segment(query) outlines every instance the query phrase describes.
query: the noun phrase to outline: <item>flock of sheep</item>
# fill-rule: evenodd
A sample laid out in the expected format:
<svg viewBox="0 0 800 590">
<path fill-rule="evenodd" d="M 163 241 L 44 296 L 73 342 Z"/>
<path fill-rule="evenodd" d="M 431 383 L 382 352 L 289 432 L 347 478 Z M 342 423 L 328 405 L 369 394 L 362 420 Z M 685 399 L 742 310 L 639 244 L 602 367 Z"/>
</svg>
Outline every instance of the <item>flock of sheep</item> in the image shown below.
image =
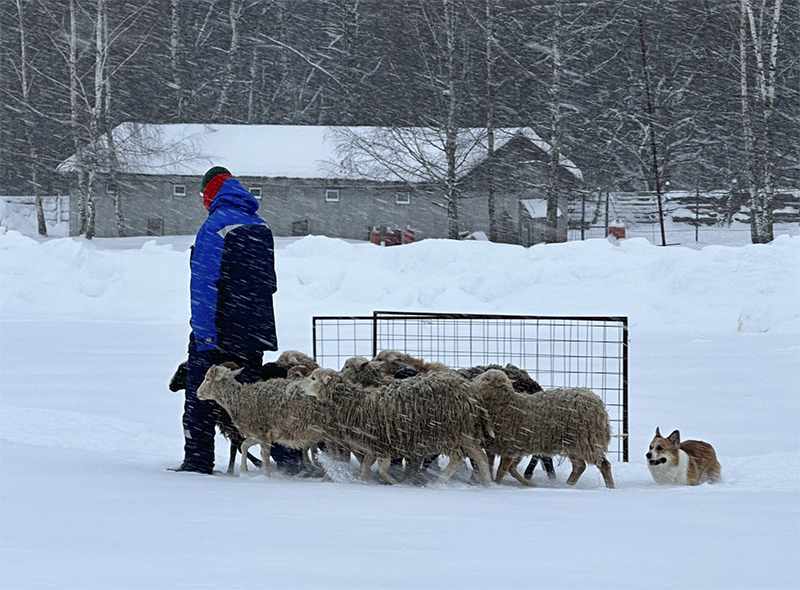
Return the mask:
<svg viewBox="0 0 800 590">
<path fill-rule="evenodd" d="M 454 370 L 440 363 L 429 363 L 397 351 L 384 350 L 373 359 L 350 357 L 340 371 L 320 368 L 313 359 L 297 351 L 284 352 L 275 363 L 287 371 L 287 376 L 242 385 L 235 378 L 242 369 L 227 363 L 210 367 L 197 393 L 199 399 L 216 401 L 226 412 L 241 437 L 232 436 L 231 472 L 237 445 L 241 451 L 241 470 L 246 472 L 248 458 L 258 465 L 247 449 L 256 444 L 261 444 L 261 468 L 269 475 L 271 442 L 302 450 L 305 468 L 310 472 L 318 470 L 312 461 L 319 448 L 349 460 L 350 452 L 359 460 L 361 478 L 368 478 L 376 461 L 381 478 L 392 484 L 399 483 L 389 470 L 391 463 L 405 462 L 403 480 L 417 481 L 436 457 L 445 456 L 450 460 L 436 481 L 445 483 L 468 457 L 473 465 L 472 479 L 488 486 L 493 479 L 499 484 L 507 473 L 524 485 L 533 484 L 516 470 L 523 457 L 534 455 L 526 477 L 539 458 L 553 478 L 552 456 L 569 457 L 573 469 L 566 483 L 574 486 L 589 463 L 598 466 L 607 487 L 614 488 L 610 462 L 605 457 L 611 438 L 610 418 L 601 399 L 587 388 L 563 388 L 544 391 L 526 372 L 510 364 L 505 367 L 493 365 Z M 496 473 L 491 475 L 495 457 L 500 458 Z"/>
</svg>

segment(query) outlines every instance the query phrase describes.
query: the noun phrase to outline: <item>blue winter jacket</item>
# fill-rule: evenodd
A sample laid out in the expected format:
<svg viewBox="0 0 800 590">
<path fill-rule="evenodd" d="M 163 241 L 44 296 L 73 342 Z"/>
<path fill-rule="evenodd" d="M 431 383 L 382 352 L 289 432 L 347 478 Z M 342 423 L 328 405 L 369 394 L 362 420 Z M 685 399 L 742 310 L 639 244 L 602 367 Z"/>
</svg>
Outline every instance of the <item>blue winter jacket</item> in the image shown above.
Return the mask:
<svg viewBox="0 0 800 590">
<path fill-rule="evenodd" d="M 274 243 L 271 230 L 266 222 L 256 214 L 259 202 L 234 178 L 229 178 L 224 183 L 211 203 L 208 217 L 197 234 L 191 260 L 191 327 L 199 351 L 218 348 L 231 353 L 246 353 L 278 350 L 272 296 L 278 290 L 274 265 Z"/>
</svg>

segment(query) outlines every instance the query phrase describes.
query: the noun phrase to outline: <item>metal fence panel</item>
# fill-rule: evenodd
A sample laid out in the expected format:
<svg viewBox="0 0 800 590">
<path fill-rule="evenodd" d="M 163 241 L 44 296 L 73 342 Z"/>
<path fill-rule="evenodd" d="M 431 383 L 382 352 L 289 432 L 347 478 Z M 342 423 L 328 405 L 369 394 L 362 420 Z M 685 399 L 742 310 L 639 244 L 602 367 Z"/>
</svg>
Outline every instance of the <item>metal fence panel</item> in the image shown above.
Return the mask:
<svg viewBox="0 0 800 590">
<path fill-rule="evenodd" d="M 511 363 L 527 371 L 545 390 L 560 387 L 588 387 L 602 398 L 608 410 L 616 443 L 612 442 L 611 454 L 623 461 L 628 461 L 628 322 L 626 317 L 541 316 L 458 314 L 377 311 L 371 316 L 321 316 L 313 318 L 314 357 L 321 366 L 337 369 L 351 356 L 374 357 L 380 350 L 395 349 L 429 361 L 442 362 L 454 368 L 462 368 L 480 365 Z"/>
</svg>

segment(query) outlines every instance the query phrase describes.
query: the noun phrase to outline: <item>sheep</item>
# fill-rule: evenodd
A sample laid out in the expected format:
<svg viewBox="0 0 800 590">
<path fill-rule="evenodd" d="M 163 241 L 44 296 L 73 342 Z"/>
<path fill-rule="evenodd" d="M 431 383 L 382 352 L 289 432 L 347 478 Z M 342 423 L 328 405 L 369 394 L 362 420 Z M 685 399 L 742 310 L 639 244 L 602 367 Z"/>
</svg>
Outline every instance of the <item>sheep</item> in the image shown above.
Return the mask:
<svg viewBox="0 0 800 590">
<path fill-rule="evenodd" d="M 441 371 L 451 371 L 450 367 L 443 363 L 435 362 L 429 363 L 402 352 L 395 350 L 388 349 L 382 351 L 377 354 L 374 360 L 384 362 L 384 373 L 392 376 L 399 371 L 406 369 L 412 369 L 419 373 L 423 373 Z"/>
<path fill-rule="evenodd" d="M 499 365 L 492 364 L 485 366 L 477 366 L 458 370 L 458 373 L 469 379 L 473 379 L 479 375 L 484 373 L 490 369 L 502 370 L 509 378 L 515 391 L 522 393 L 535 393 L 542 392 L 543 388 L 534 380 L 530 376 L 526 371 L 510 363 L 503 367 Z M 525 471 L 524 476 L 526 479 L 530 480 L 536 465 L 540 460 L 550 480 L 556 480 L 556 475 L 552 458 L 544 455 L 533 455 Z M 490 467 L 494 465 L 494 455 L 491 453 L 487 453 Z"/>
<path fill-rule="evenodd" d="M 234 473 L 234 468 L 237 454 L 240 450 L 241 446 L 245 439 L 236 428 L 231 420 L 229 415 L 221 407 L 217 407 L 214 413 L 216 425 L 220 432 L 230 443 L 230 449 L 229 462 L 227 472 L 230 475 Z M 185 361 L 179 365 L 169 383 L 169 389 L 173 392 L 177 392 L 185 389 L 188 370 L 188 362 Z M 255 466 L 260 468 L 262 464 L 260 460 L 249 453 L 245 455 Z"/>
<path fill-rule="evenodd" d="M 236 427 L 247 437 L 241 447 L 243 458 L 240 470 L 246 473 L 247 467 L 244 457 L 250 446 L 261 443 L 262 468 L 266 475 L 270 475 L 270 448 L 272 442 L 303 450 L 303 462 L 307 470 L 313 469 L 307 453 L 322 438 L 322 419 L 321 404 L 312 396 L 306 395 L 302 380 L 275 379 L 246 384 L 241 384 L 234 379 L 242 369 L 233 370 L 223 365 L 213 365 L 208 371 L 197 393 L 199 399 L 215 401 L 227 411 Z"/>
<path fill-rule="evenodd" d="M 519 474 L 516 468 L 523 456 L 533 454 L 566 455 L 572 463 L 572 471 L 567 481 L 567 485 L 575 485 L 588 463 L 598 466 L 608 489 L 614 487 L 610 463 L 605 456 L 611 437 L 611 429 L 608 414 L 602 400 L 587 388 L 562 388 L 535 394 L 525 395 L 515 392 L 507 375 L 500 370 L 490 369 L 477 377 L 473 381 L 482 404 L 487 409 L 495 431 L 495 437 L 486 441 L 488 451 L 501 456 L 495 481 L 499 484 L 507 472 L 524 485 L 534 485 Z"/>
<path fill-rule="evenodd" d="M 472 389 L 467 381 L 455 374 L 438 372 L 397 381 L 380 388 L 363 388 L 346 380 L 340 373 L 329 369 L 316 369 L 305 384 L 308 392 L 316 396 L 325 404 L 328 416 L 325 429 L 329 437 L 363 455 L 361 474 L 365 477 L 373 462 L 377 459 L 381 477 L 391 484 L 399 483 L 387 472 L 391 459 L 398 457 L 420 458 L 437 453 L 448 455 L 451 461 L 436 482 L 442 483 L 447 481 L 467 456 L 474 460 L 486 485 L 491 481 L 486 458 L 481 446 L 485 435 L 493 436 L 493 431 L 486 412 L 475 401 Z"/>
<path fill-rule="evenodd" d="M 293 350 L 284 351 L 275 362 L 276 365 L 285 369 L 288 370 L 295 366 L 300 365 L 307 367 L 312 371 L 319 367 L 315 360 L 309 356 L 301 352 Z"/>
<path fill-rule="evenodd" d="M 385 363 L 381 361 L 372 361 L 360 356 L 355 356 L 347 359 L 342 366 L 341 373 L 344 378 L 351 382 L 364 387 L 376 387 L 387 385 L 392 382 L 394 378 L 385 371 Z"/>
</svg>

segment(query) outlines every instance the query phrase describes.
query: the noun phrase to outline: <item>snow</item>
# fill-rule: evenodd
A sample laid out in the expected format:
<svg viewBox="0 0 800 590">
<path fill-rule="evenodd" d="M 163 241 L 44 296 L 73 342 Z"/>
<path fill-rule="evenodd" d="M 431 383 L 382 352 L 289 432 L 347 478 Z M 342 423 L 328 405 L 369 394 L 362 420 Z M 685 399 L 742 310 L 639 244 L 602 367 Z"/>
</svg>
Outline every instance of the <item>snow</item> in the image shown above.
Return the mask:
<svg viewBox="0 0 800 590">
<path fill-rule="evenodd" d="M 642 237 L 611 242 L 603 239 L 527 248 L 476 241 L 429 240 L 391 248 L 314 236 L 276 240 L 279 289 L 275 300 L 281 349 L 311 350 L 312 315 L 367 315 L 376 310 L 557 315 L 627 315 L 630 319 L 630 463 L 612 463 L 617 490 L 604 489 L 598 470 L 589 467 L 574 490 L 564 486 L 570 462 L 557 463 L 558 484 L 549 483 L 541 470 L 534 474 L 535 489 L 524 489 L 511 478 L 488 489 L 469 486 L 463 473 L 444 486 L 389 486 L 355 480 L 354 469 L 336 472 L 334 482 L 254 475 L 234 478 L 168 472 L 182 460 L 182 396 L 168 392 L 167 381 L 185 356 L 188 329 L 188 250 L 193 237 L 102 239 L 62 238 L 36 239 L 0 229 L 0 580 L 1 588 L 523 588 L 798 588 L 800 580 L 800 236 L 781 235 L 770 245 L 657 248 Z M 648 473 L 643 455 L 656 427 L 713 443 L 722 463 L 724 482 L 692 488 L 658 487 Z M 227 465 L 227 443 L 218 437 L 217 467 Z"/>
</svg>

